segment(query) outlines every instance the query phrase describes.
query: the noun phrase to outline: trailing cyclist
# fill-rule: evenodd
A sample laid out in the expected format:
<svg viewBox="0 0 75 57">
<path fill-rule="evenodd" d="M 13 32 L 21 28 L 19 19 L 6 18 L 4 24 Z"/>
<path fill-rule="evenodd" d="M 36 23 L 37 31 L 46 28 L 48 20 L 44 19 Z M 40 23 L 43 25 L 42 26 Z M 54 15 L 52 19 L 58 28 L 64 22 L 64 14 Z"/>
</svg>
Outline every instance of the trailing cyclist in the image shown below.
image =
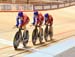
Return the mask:
<svg viewBox="0 0 75 57">
<path fill-rule="evenodd" d="M 46 24 L 45 32 L 44 36 L 46 41 L 47 41 L 48 33 L 50 36 L 50 40 L 54 40 L 52 39 L 53 35 L 53 26 L 52 28 L 53 24 L 53 19 L 52 15 L 51 15 L 47 13 L 44 15 L 45 19 L 45 26 Z M 49 30 L 48 28 L 49 25 Z"/>
</svg>

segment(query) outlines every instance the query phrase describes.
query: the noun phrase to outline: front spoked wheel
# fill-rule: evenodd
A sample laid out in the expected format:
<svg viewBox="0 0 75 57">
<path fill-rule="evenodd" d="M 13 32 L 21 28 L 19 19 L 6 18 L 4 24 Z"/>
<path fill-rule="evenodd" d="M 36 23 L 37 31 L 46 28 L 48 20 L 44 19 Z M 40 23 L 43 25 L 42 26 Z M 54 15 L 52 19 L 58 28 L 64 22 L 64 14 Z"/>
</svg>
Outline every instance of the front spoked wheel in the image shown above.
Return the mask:
<svg viewBox="0 0 75 57">
<path fill-rule="evenodd" d="M 50 26 L 49 31 L 50 40 L 54 40 L 52 39 L 53 35 L 53 28 L 51 27 Z"/>
<path fill-rule="evenodd" d="M 46 26 L 44 33 L 44 38 L 47 43 L 48 40 L 48 34 L 49 34 L 48 30 L 48 26 Z"/>
<path fill-rule="evenodd" d="M 38 36 L 38 30 L 36 29 L 34 29 L 32 35 L 32 41 L 33 45 L 36 45 L 36 41 Z"/>
<path fill-rule="evenodd" d="M 17 50 L 18 47 L 22 37 L 22 33 L 18 31 L 15 35 L 13 42 L 14 49 Z"/>
</svg>

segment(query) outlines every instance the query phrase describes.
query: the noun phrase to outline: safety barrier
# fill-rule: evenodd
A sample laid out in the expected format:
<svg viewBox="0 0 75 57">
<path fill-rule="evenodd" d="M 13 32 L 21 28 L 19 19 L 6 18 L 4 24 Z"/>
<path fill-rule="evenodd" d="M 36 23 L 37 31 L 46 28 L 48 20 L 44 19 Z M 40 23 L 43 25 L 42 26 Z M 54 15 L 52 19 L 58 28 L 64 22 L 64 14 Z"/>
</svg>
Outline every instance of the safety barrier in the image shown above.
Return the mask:
<svg viewBox="0 0 75 57">
<path fill-rule="evenodd" d="M 27 9 L 27 11 L 40 10 L 49 10 L 62 8 L 70 6 L 75 5 L 75 1 L 71 1 L 73 2 L 60 3 L 50 4 L 52 3 L 48 4 L 50 3 L 46 4 L 12 4 L 4 3 L 0 3 L 0 11 L 10 11 L 8 12 L 13 11 L 20 11 L 18 10 L 26 11 Z"/>
<path fill-rule="evenodd" d="M 29 4 L 13 4 L 3 3 L 1 4 L 0 5 L 0 11 L 16 11 L 23 10 L 21 11 L 28 10 L 33 10 L 33 5 Z"/>
<path fill-rule="evenodd" d="M 34 5 L 34 8 L 32 9 L 37 10 L 49 10 L 62 8 L 70 6 L 75 5 L 75 2 L 67 2 L 69 3 L 64 3 L 54 4 L 50 4 L 38 5 Z"/>
</svg>

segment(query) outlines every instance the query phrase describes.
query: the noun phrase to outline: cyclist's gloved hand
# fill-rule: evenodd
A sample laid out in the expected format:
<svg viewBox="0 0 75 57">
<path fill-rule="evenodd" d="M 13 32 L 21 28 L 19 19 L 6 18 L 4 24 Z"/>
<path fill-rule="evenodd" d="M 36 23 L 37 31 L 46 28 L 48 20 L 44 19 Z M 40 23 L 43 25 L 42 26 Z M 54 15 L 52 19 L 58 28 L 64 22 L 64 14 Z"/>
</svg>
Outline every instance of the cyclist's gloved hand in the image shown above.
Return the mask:
<svg viewBox="0 0 75 57">
<path fill-rule="evenodd" d="M 18 25 L 16 25 L 14 26 L 18 28 Z"/>
</svg>

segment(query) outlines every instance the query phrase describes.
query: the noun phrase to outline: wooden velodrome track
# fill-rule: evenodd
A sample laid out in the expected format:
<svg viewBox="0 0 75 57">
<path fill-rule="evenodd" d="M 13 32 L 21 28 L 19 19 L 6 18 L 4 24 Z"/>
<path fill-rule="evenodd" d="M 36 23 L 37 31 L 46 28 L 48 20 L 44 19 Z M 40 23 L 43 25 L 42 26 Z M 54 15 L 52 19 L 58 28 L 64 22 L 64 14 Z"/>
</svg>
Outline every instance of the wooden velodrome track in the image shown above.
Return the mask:
<svg viewBox="0 0 75 57">
<path fill-rule="evenodd" d="M 33 16 L 33 12 L 25 12 L 25 14 L 27 14 L 30 18 L 30 22 L 28 26 L 27 27 L 30 33 L 29 32 L 30 36 L 30 37 L 28 45 L 29 47 L 37 49 L 40 49 L 48 47 L 48 45 L 54 45 L 58 42 L 62 40 L 67 38 L 68 37 L 73 36 L 71 35 L 75 35 L 75 6 L 71 6 L 71 7 L 64 8 L 56 10 L 41 11 L 39 11 L 43 14 L 47 13 L 47 12 L 52 15 L 54 19 L 53 30 L 54 35 L 53 38 L 58 41 L 51 43 L 53 42 L 48 42 L 41 46 L 42 45 L 33 46 L 31 40 L 31 35 L 34 28 L 35 27 L 30 27 L 29 25 L 31 24 L 33 19 L 32 20 Z M 22 49 L 17 50 L 19 51 L 15 51 L 12 45 L 14 44 L 12 44 L 15 33 L 18 29 L 15 29 L 11 28 L 15 25 L 15 21 L 17 14 L 17 12 L 0 12 L 0 56 L 3 57 L 10 57 L 8 56 L 15 57 L 22 57 L 28 54 L 33 53 L 33 51 L 29 51 Z M 44 26 L 43 27 L 44 29 Z"/>
</svg>

